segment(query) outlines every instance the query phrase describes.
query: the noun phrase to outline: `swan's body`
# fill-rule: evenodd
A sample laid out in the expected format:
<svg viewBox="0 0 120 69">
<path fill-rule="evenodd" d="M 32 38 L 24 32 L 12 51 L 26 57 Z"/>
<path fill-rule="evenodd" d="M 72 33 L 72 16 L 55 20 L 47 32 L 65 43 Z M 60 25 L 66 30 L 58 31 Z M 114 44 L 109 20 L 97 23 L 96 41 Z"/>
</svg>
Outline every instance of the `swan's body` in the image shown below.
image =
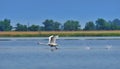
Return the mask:
<svg viewBox="0 0 120 69">
<path fill-rule="evenodd" d="M 49 40 L 48 45 L 52 47 L 56 47 L 57 46 L 56 39 L 59 37 L 57 36 L 53 36 L 53 35 L 49 37 Z"/>
</svg>

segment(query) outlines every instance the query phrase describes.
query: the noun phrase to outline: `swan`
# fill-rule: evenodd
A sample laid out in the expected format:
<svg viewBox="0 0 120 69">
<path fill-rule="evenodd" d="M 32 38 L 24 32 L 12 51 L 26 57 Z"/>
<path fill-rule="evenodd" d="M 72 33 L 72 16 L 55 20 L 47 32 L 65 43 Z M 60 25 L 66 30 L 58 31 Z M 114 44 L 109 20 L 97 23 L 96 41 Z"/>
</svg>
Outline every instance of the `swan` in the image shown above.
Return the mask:
<svg viewBox="0 0 120 69">
<path fill-rule="evenodd" d="M 90 50 L 91 48 L 87 46 L 88 47 L 85 47 L 86 50 Z"/>
<path fill-rule="evenodd" d="M 48 45 L 51 46 L 57 46 L 56 39 L 59 37 L 57 36 L 51 35 L 49 38 L 49 40 Z"/>
<path fill-rule="evenodd" d="M 109 49 L 108 50 L 112 48 L 112 46 L 111 45 L 107 45 L 105 49 Z"/>
<path fill-rule="evenodd" d="M 40 42 L 37 44 L 47 45 L 51 47 L 56 47 L 54 48 L 59 49 L 55 46 L 58 46 L 57 42 L 56 44 L 56 39 L 58 39 L 58 35 L 54 36 L 55 35 L 51 35 L 50 37 L 49 35 L 49 39 L 48 43 L 40 43 Z"/>
</svg>

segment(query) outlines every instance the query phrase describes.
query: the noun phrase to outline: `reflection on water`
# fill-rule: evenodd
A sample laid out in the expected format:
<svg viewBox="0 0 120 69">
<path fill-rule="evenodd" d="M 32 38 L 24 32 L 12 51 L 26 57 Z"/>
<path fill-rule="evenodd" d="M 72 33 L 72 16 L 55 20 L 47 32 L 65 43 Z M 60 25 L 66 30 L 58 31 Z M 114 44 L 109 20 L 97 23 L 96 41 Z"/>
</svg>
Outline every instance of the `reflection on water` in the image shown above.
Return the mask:
<svg viewBox="0 0 120 69">
<path fill-rule="evenodd" d="M 120 39 L 111 37 L 104 37 L 104 39 L 99 37 L 84 37 L 86 38 L 81 37 L 77 37 L 77 39 L 73 38 L 66 38 L 66 39 L 62 37 L 57 41 L 59 45 L 57 50 L 48 46 L 40 45 L 37 44 L 37 42 L 41 42 L 45 43 L 49 42 L 47 38 L 0 38 L 0 69 L 118 69 L 120 68 L 119 64 L 120 64 L 120 43 Z"/>
</svg>

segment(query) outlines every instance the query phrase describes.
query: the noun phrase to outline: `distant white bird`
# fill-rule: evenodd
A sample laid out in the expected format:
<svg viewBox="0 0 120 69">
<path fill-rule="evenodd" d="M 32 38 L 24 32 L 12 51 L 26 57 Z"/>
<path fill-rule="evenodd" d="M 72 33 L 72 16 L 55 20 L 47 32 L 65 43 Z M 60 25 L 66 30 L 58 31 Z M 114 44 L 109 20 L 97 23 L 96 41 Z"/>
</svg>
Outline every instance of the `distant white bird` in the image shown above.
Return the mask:
<svg viewBox="0 0 120 69">
<path fill-rule="evenodd" d="M 113 47 L 109 45 L 108 46 L 107 44 L 106 49 L 111 49 Z"/>
<path fill-rule="evenodd" d="M 86 50 L 90 50 L 91 48 L 87 46 L 88 47 L 85 47 Z"/>
<path fill-rule="evenodd" d="M 49 35 L 49 39 L 48 44 L 46 43 L 40 43 L 39 41 L 39 44 L 45 45 L 49 45 L 50 47 L 54 47 L 57 49 L 59 49 L 55 46 L 58 46 L 57 42 L 56 44 L 56 39 L 58 39 L 58 36 L 51 35 L 50 37 Z"/>
</svg>

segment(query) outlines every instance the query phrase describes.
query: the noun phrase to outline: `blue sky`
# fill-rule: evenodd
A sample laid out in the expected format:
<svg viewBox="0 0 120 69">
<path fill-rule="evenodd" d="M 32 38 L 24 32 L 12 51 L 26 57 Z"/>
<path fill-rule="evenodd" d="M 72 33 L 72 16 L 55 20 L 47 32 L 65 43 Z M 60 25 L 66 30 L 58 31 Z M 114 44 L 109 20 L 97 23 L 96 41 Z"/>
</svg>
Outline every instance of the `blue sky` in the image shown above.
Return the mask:
<svg viewBox="0 0 120 69">
<path fill-rule="evenodd" d="M 52 19 L 56 21 L 64 23 L 67 20 L 78 20 L 83 27 L 85 23 L 89 21 L 94 21 L 98 19 L 99 18 L 103 18 L 107 20 L 112 20 L 116 18 L 120 18 L 120 0 L 0 0 L 0 20 L 4 20 L 2 19 L 7 18 L 11 20 L 12 25 L 14 25 L 19 22 L 23 24 L 29 24 L 27 23 L 34 24 L 42 25 L 42 22 L 46 19 Z"/>
</svg>

